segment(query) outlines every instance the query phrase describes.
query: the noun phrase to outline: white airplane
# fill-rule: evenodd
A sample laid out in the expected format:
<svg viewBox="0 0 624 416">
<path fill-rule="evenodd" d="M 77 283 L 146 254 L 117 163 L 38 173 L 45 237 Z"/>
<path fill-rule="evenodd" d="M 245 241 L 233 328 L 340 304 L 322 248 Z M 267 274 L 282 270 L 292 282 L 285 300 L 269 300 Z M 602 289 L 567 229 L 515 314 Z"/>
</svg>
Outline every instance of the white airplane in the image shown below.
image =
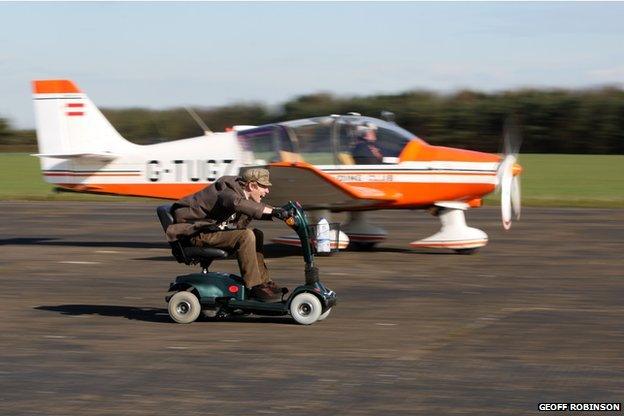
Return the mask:
<svg viewBox="0 0 624 416">
<path fill-rule="evenodd" d="M 517 163 L 517 140 L 510 135 L 505 136 L 506 152 L 500 155 L 430 145 L 394 123 L 352 113 L 346 116 L 334 115 L 296 120 L 262 126 L 235 126 L 227 132 L 207 133 L 203 136 L 149 145 L 138 145 L 125 140 L 106 119 L 89 98 L 70 80 L 33 80 L 33 91 L 39 152 L 43 174 L 47 182 L 75 191 L 176 199 L 198 191 L 223 175 L 235 175 L 248 166 L 266 166 L 271 172 L 273 185 L 267 203 L 279 205 L 296 199 L 317 218 L 329 216 L 329 212 L 349 211 L 350 219 L 334 242 L 340 248 L 345 248 L 349 241 L 361 247 L 370 247 L 386 239 L 387 232 L 365 221 L 364 211 L 378 209 L 427 209 L 440 219 L 442 229 L 433 235 L 411 243 L 412 247 L 446 248 L 461 252 L 471 252 L 488 243 L 488 237 L 484 232 L 466 225 L 464 213 L 469 207 L 479 207 L 484 196 L 500 187 L 503 224 L 506 229 L 510 228 L 512 212 L 519 218 L 520 210 L 519 175 L 522 169 Z M 275 241 L 296 246 L 297 238 L 285 237 Z"/>
</svg>

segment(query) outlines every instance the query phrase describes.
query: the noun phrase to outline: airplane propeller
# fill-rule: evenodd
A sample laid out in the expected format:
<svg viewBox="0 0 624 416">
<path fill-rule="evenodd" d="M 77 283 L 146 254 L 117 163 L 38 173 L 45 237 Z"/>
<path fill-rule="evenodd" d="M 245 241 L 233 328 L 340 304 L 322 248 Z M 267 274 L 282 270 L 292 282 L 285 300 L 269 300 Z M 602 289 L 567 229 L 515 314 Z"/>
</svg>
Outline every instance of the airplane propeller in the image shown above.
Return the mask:
<svg viewBox="0 0 624 416">
<path fill-rule="evenodd" d="M 515 214 L 516 220 L 520 220 L 521 206 L 521 201 L 520 180 L 518 175 L 514 175 L 514 167 L 518 159 L 518 155 L 522 140 L 517 124 L 513 119 L 509 118 L 505 121 L 503 136 L 503 158 L 499 165 L 497 174 L 498 180 L 498 188 L 501 193 L 501 211 L 503 227 L 507 230 L 510 229 L 512 221 L 512 214 Z"/>
</svg>

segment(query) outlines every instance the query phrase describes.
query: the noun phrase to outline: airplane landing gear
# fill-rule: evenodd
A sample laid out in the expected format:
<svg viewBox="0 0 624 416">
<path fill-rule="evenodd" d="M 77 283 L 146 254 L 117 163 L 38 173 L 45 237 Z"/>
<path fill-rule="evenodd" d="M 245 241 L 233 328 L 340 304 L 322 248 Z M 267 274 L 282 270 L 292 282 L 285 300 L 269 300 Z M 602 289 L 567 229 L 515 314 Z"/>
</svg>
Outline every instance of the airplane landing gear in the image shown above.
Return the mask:
<svg viewBox="0 0 624 416">
<path fill-rule="evenodd" d="M 358 250 L 368 250 L 373 248 L 377 244 L 386 240 L 387 236 L 387 232 L 383 229 L 367 222 L 365 216 L 365 212 L 349 212 L 349 220 L 341 229 L 349 236 L 350 246 Z"/>
<path fill-rule="evenodd" d="M 478 248 L 486 245 L 488 241 L 488 237 L 486 233 L 481 230 L 466 226 L 464 211 L 469 208 L 468 204 L 457 202 L 444 202 L 436 204 L 433 214 L 439 217 L 441 224 L 441 229 L 436 233 L 424 239 L 410 243 L 411 246 L 417 248 L 445 248 L 452 249 L 459 254 L 473 254 Z"/>
</svg>

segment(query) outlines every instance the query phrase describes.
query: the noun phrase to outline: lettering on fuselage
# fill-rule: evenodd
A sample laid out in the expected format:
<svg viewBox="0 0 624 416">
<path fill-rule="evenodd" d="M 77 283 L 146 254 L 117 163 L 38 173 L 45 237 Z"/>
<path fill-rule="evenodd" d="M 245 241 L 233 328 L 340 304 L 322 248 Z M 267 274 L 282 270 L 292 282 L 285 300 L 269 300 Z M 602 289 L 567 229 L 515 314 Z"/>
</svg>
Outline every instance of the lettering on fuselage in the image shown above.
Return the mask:
<svg viewBox="0 0 624 416">
<path fill-rule="evenodd" d="M 152 182 L 166 181 L 169 182 L 201 182 L 203 181 L 212 182 L 222 176 L 234 174 L 233 170 L 234 166 L 232 159 L 218 160 L 211 159 L 207 160 L 185 160 L 178 159 L 167 161 L 151 160 L 147 162 L 145 171 L 146 179 Z"/>
<path fill-rule="evenodd" d="M 393 174 L 375 174 L 363 173 L 361 174 L 332 174 L 335 178 L 342 182 L 393 182 Z"/>
</svg>

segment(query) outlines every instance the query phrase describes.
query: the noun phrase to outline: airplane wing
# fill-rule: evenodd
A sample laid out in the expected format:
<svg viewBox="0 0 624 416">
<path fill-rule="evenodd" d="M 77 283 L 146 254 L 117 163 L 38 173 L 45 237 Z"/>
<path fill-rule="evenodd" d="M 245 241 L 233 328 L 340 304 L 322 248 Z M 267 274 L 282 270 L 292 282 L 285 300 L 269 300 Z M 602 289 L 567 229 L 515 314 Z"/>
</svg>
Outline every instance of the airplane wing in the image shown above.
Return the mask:
<svg viewBox="0 0 624 416">
<path fill-rule="evenodd" d="M 80 158 L 96 160 L 105 161 L 110 161 L 116 159 L 118 155 L 111 153 L 100 153 L 90 152 L 88 153 L 78 153 L 56 154 L 32 154 L 30 155 L 42 158 L 43 157 L 62 159 L 76 159 Z"/>
<path fill-rule="evenodd" d="M 268 203 L 275 206 L 283 205 L 289 201 L 299 201 L 305 209 L 345 210 L 370 207 L 380 203 L 394 201 L 399 198 L 399 194 L 390 195 L 381 191 L 369 188 L 347 185 L 307 163 L 303 162 L 279 162 L 268 165 L 272 186 L 269 195 L 264 199 Z"/>
</svg>

